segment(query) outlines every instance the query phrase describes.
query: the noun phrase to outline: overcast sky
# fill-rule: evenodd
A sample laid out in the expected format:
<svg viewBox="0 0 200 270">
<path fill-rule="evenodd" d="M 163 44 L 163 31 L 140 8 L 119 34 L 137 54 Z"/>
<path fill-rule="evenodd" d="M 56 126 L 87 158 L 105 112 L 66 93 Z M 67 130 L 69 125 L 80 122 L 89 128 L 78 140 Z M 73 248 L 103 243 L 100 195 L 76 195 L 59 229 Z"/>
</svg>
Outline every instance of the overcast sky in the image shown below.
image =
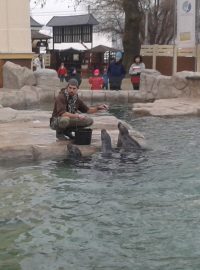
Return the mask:
<svg viewBox="0 0 200 270">
<path fill-rule="evenodd" d="M 74 0 L 47 0 L 46 4 L 42 9 L 40 5 L 38 5 L 34 4 L 35 0 L 31 0 L 30 5 L 30 13 L 33 18 L 38 22 L 42 24 L 46 24 L 53 16 L 66 16 L 75 15 L 86 14 L 88 11 L 86 6 L 82 5 L 81 5 L 77 7 L 74 6 Z M 100 34 L 102 35 L 96 34 L 94 34 L 93 45 L 93 46 L 102 45 L 111 46 L 111 42 L 106 35 Z M 78 49 L 83 49 L 82 45 L 78 44 L 74 44 L 70 43 L 71 44 L 57 44 L 56 48 L 58 49 L 62 49 L 72 47 Z M 49 34 L 48 32 L 43 31 L 44 33 Z"/>
<path fill-rule="evenodd" d="M 31 0 L 30 9 L 31 15 L 39 22 L 45 24 L 54 16 L 67 16 L 74 15 L 83 14 L 87 13 L 87 7 L 81 5 L 77 7 L 74 6 L 74 0 L 47 0 L 47 1 L 46 5 L 42 8 L 38 3 L 38 5 L 34 4 L 35 0 Z"/>
</svg>

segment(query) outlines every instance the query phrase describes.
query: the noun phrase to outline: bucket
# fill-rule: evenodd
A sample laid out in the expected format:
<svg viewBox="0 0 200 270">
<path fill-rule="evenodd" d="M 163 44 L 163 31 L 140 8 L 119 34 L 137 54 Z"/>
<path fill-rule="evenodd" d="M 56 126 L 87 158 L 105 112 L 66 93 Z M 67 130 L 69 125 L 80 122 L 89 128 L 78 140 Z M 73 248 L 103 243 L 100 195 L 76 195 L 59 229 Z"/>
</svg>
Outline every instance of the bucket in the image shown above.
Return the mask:
<svg viewBox="0 0 200 270">
<path fill-rule="evenodd" d="M 88 128 L 86 129 L 79 129 L 75 131 L 75 144 L 82 145 L 90 145 L 91 143 L 92 133 L 92 129 Z"/>
</svg>

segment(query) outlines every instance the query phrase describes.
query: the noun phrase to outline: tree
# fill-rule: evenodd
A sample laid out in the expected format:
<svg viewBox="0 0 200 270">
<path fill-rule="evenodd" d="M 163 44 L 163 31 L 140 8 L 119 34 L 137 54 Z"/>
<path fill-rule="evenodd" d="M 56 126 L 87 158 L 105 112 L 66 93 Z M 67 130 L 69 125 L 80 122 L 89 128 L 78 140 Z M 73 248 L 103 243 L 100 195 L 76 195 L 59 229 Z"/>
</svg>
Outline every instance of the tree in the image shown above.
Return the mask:
<svg viewBox="0 0 200 270">
<path fill-rule="evenodd" d="M 127 68 L 128 68 L 132 65 L 134 55 L 139 54 L 140 48 L 140 42 L 139 38 L 140 28 L 141 14 L 139 8 L 139 0 L 123 0 L 122 3 L 123 8 L 125 15 L 125 22 L 124 27 L 123 42 L 124 54 L 124 58 L 123 60 L 126 67 Z"/>
<path fill-rule="evenodd" d="M 85 4 L 90 6 L 92 12 L 99 21 L 100 22 L 99 31 L 106 32 L 111 32 L 122 37 L 124 52 L 124 64 L 128 69 L 134 56 L 140 52 L 140 45 L 144 43 L 145 33 L 145 18 L 147 19 L 144 13 L 148 12 L 148 44 L 169 44 L 173 41 L 175 32 L 174 26 L 175 10 L 175 0 L 85 0 Z M 83 0 L 77 0 L 79 3 Z"/>
<path fill-rule="evenodd" d="M 84 3 L 89 6 L 91 11 L 100 22 L 99 30 L 105 32 L 111 32 L 122 36 L 124 52 L 124 56 L 123 60 L 126 68 L 129 68 L 133 60 L 134 55 L 138 54 L 140 50 L 140 42 L 139 38 L 140 30 L 141 13 L 140 11 L 139 4 L 140 0 L 85 0 Z M 81 0 L 77 0 L 76 4 L 80 4 Z"/>
<path fill-rule="evenodd" d="M 148 12 L 148 43 L 151 44 L 169 44 L 173 41 L 175 34 L 175 29 L 174 22 L 176 9 L 175 8 L 175 1 L 173 0 L 146 0 L 145 5 L 143 5 L 143 13 Z M 145 21 L 144 14 L 143 17 L 141 25 L 142 26 L 141 31 L 141 41 L 143 44 L 144 36 L 144 25 Z"/>
</svg>

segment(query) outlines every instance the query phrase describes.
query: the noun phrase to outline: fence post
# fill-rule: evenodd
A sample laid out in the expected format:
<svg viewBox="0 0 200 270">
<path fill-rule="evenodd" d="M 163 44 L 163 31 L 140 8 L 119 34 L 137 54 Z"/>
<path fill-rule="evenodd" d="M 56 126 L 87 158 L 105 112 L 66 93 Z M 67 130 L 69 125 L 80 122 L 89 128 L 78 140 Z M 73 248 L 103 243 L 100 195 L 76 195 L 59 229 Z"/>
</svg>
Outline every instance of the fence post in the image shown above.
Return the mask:
<svg viewBox="0 0 200 270">
<path fill-rule="evenodd" d="M 172 75 L 174 75 L 177 71 L 177 59 L 178 61 L 177 54 L 177 47 L 175 44 L 173 47 L 173 62 Z"/>
<path fill-rule="evenodd" d="M 196 55 L 196 71 L 199 72 L 200 72 L 200 44 L 197 44 Z"/>
<path fill-rule="evenodd" d="M 156 69 L 156 64 L 157 50 L 157 46 L 155 43 L 153 46 L 153 64 L 152 68 L 155 69 Z"/>
</svg>

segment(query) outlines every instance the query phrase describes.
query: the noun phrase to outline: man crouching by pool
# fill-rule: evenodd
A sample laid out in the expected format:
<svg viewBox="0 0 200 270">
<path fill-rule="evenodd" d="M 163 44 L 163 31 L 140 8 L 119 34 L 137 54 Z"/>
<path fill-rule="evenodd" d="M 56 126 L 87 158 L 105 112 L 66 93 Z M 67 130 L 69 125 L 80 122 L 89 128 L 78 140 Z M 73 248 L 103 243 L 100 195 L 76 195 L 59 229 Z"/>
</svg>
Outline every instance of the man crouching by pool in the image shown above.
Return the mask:
<svg viewBox="0 0 200 270">
<path fill-rule="evenodd" d="M 52 116 L 50 120 L 50 127 L 54 130 L 56 130 L 56 138 L 59 140 L 74 139 L 72 132 L 80 128 L 88 127 L 93 124 L 93 119 L 81 113 L 89 113 L 87 114 L 95 113 L 99 111 L 107 110 L 108 106 L 104 104 L 93 107 L 89 107 L 79 98 L 77 93 L 78 91 L 78 81 L 75 79 L 70 79 L 68 82 L 67 87 L 62 89 L 56 98 L 53 111 Z"/>
</svg>

